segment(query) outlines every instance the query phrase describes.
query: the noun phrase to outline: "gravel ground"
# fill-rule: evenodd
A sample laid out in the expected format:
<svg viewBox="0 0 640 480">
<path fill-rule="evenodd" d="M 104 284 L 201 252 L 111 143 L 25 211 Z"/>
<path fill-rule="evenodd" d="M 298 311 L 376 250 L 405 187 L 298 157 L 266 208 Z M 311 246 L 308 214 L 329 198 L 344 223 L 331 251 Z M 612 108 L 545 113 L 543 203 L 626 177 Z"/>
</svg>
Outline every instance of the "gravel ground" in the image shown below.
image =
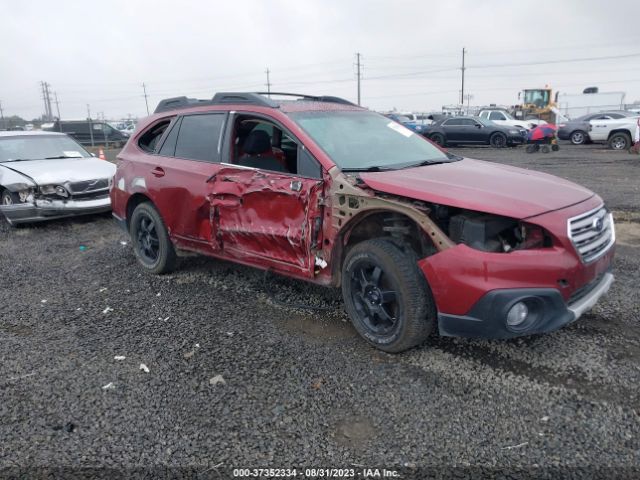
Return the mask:
<svg viewBox="0 0 640 480">
<path fill-rule="evenodd" d="M 564 146 L 558 153 L 527 155 L 522 150 L 456 149 L 457 153 L 545 171 L 578 181 L 602 194 L 618 220 L 619 243 L 615 269 L 617 280 L 610 294 L 579 322 L 552 334 L 510 341 L 466 340 L 434 337 L 420 347 L 399 355 L 384 354 L 365 345 L 348 322 L 337 292 L 274 277 L 265 279 L 262 272 L 197 256 L 184 256 L 176 274 L 150 277 L 138 268 L 126 236 L 107 215 L 13 229 L 0 224 L 0 419 L 0 467 L 29 475 L 28 467 L 89 467 L 122 469 L 183 467 L 213 478 L 231 478 L 231 467 L 345 467 L 371 466 L 399 468 L 404 478 L 422 478 L 426 468 L 460 467 L 459 475 L 487 475 L 501 469 L 520 470 L 526 476 L 539 467 L 562 467 L 549 477 L 633 476 L 640 462 L 640 344 L 638 288 L 640 259 L 640 198 L 638 194 L 639 159 L 595 148 Z M 293 302 L 321 306 L 329 310 L 303 311 L 281 305 Z"/>
</svg>

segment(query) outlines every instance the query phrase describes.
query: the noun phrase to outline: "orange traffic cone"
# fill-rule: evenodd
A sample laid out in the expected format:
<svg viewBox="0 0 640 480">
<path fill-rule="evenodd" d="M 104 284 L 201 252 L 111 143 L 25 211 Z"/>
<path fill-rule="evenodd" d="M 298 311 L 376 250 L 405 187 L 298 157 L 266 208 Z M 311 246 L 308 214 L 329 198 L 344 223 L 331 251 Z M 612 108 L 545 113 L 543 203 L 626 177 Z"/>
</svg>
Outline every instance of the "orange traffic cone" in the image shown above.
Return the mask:
<svg viewBox="0 0 640 480">
<path fill-rule="evenodd" d="M 102 148 L 100 148 L 99 151 L 99 156 L 98 154 L 99 159 L 103 160 L 107 160 L 106 159 L 104 152 Z"/>
</svg>

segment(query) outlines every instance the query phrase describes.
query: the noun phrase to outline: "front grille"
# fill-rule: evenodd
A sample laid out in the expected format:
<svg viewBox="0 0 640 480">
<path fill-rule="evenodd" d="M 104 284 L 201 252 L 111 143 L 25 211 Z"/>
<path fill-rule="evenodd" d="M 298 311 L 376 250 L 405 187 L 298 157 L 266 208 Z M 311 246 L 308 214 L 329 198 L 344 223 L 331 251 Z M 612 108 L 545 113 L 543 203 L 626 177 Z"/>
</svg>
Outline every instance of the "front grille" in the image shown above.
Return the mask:
<svg viewBox="0 0 640 480">
<path fill-rule="evenodd" d="M 96 180 L 91 180 L 69 183 L 69 189 L 71 194 L 84 194 L 101 190 L 109 189 L 109 179 L 94 179 Z"/>
<path fill-rule="evenodd" d="M 600 282 L 606 273 L 602 273 L 590 282 L 574 291 L 571 295 L 568 300 L 568 304 L 571 305 L 575 303 L 589 294 Z"/>
<path fill-rule="evenodd" d="M 568 220 L 568 229 L 569 237 L 584 263 L 588 263 L 594 261 L 608 251 L 615 241 L 615 232 L 612 215 L 603 206 L 570 219 Z"/>
</svg>

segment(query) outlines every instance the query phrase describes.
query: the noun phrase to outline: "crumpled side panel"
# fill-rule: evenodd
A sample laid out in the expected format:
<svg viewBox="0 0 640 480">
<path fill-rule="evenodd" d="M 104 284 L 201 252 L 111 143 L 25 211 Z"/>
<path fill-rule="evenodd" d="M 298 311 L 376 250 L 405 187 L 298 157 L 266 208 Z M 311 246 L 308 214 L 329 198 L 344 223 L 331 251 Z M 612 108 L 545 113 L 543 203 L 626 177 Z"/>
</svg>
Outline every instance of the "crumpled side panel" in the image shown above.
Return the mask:
<svg viewBox="0 0 640 480">
<path fill-rule="evenodd" d="M 303 271 L 311 276 L 313 272 L 312 235 L 310 223 L 318 213 L 318 196 L 321 191 L 321 181 L 298 178 L 271 172 L 267 174 L 260 171 L 229 168 L 221 170 L 213 181 L 209 199 L 211 206 L 212 241 L 215 249 L 223 249 L 227 255 L 246 260 L 250 258 L 255 262 L 267 266 L 274 263 L 282 270 L 288 271 L 292 268 L 298 272 Z"/>
</svg>

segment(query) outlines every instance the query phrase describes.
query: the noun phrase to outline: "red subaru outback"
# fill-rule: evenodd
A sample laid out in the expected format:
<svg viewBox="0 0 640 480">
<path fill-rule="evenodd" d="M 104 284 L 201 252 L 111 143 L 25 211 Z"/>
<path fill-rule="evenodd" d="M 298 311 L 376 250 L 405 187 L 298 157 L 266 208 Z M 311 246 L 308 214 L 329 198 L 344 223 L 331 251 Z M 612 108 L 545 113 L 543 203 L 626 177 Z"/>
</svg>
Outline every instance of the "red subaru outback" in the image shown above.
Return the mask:
<svg viewBox="0 0 640 480">
<path fill-rule="evenodd" d="M 611 269 L 615 240 L 614 223 L 601 198 L 583 187 L 546 174 L 454 156 L 390 119 L 335 97 L 276 95 L 281 101 L 256 93 L 219 93 L 206 102 L 182 97 L 162 101 L 153 115 L 142 121 L 122 152 L 110 195 L 115 217 L 130 234 L 139 263 L 150 272 L 161 274 L 175 268 L 177 249 L 194 251 L 327 286 L 341 286 L 346 309 L 360 335 L 384 351 L 398 352 L 421 343 L 436 326 L 442 335 L 505 338 L 552 331 L 576 320 L 605 294 L 613 281 Z"/>
</svg>

